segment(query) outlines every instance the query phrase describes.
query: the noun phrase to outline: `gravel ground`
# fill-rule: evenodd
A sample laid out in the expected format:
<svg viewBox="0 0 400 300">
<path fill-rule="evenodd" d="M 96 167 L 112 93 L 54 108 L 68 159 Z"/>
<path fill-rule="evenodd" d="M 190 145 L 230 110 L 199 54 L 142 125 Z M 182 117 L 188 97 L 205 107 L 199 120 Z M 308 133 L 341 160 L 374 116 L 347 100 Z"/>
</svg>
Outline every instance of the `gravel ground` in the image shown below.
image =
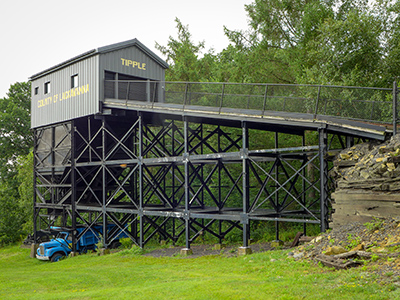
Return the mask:
<svg viewBox="0 0 400 300">
<path fill-rule="evenodd" d="M 293 250 L 287 254 L 295 259 L 306 259 L 318 263 L 315 259 L 318 255 L 325 254 L 330 247 L 339 246 L 349 251 L 355 248 L 368 252 L 372 254 L 372 258 L 368 259 L 360 259 L 362 264 L 357 268 L 362 268 L 369 276 L 374 275 L 375 281 L 383 283 L 392 283 L 400 285 L 400 219 L 376 219 L 368 224 L 353 223 L 337 227 L 316 237 L 310 242 L 291 249 Z M 228 257 L 237 256 L 239 245 L 229 245 L 220 250 L 215 249 L 215 245 L 195 244 L 190 247 L 194 254 L 187 256 L 180 256 L 183 258 L 194 258 L 206 255 L 223 255 Z M 160 257 L 167 256 L 178 256 L 182 247 L 174 247 L 159 248 L 144 254 L 146 256 Z M 270 243 L 256 243 L 250 245 L 253 253 L 275 250 Z M 289 248 L 290 243 L 286 243 L 282 248 Z"/>
<path fill-rule="evenodd" d="M 336 246 L 340 246 L 349 251 L 357 247 L 357 249 L 372 253 L 371 259 L 361 259 L 361 266 L 366 272 L 378 275 L 376 281 L 385 283 L 390 282 L 400 284 L 400 219 L 391 219 L 375 219 L 371 222 L 366 224 L 354 223 L 340 226 L 317 237 L 309 243 L 300 246 L 295 249 L 289 254 L 296 259 L 304 259 L 315 260 L 316 256 L 323 254 L 331 247 Z"/>
</svg>

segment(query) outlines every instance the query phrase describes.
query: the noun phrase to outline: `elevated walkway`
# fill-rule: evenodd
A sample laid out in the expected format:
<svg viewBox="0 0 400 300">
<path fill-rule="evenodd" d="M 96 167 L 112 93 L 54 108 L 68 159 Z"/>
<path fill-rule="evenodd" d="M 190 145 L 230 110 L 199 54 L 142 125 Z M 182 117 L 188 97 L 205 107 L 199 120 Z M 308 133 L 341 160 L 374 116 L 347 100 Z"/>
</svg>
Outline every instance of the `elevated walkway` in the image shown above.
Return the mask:
<svg viewBox="0 0 400 300">
<path fill-rule="evenodd" d="M 249 123 L 250 128 L 258 128 L 271 131 L 286 133 L 304 132 L 306 130 L 316 130 L 319 128 L 325 128 L 329 133 L 333 133 L 377 140 L 384 140 L 386 135 L 392 132 L 384 126 L 373 124 L 367 122 L 336 118 L 331 116 L 317 115 L 302 113 L 271 111 L 264 111 L 248 109 L 222 108 L 206 106 L 186 105 L 185 106 L 171 103 L 151 103 L 140 101 L 113 99 L 105 99 L 103 108 L 108 109 L 122 109 L 138 111 L 148 113 L 160 114 L 172 118 L 180 117 L 181 118 L 185 117 L 194 122 L 198 122 L 214 124 L 218 123 L 222 126 L 227 126 L 236 127 L 240 127 L 240 122 L 245 121 Z"/>
<path fill-rule="evenodd" d="M 356 137 L 383 140 L 387 134 L 392 133 L 388 129 L 397 117 L 393 116 L 393 106 L 397 104 L 394 98 L 397 94 L 392 89 L 378 88 L 331 86 L 307 85 L 258 84 L 212 83 L 129 81 L 112 81 L 106 80 L 104 85 L 107 89 L 102 105 L 104 109 L 123 109 L 164 115 L 173 118 L 180 118 L 185 117 L 195 122 L 201 122 L 240 127 L 237 123 L 245 121 L 252 127 L 279 132 L 293 133 L 324 128 L 329 132 Z M 163 98 L 159 97 L 159 89 L 163 90 Z M 135 93 L 138 89 L 143 93 Z"/>
</svg>

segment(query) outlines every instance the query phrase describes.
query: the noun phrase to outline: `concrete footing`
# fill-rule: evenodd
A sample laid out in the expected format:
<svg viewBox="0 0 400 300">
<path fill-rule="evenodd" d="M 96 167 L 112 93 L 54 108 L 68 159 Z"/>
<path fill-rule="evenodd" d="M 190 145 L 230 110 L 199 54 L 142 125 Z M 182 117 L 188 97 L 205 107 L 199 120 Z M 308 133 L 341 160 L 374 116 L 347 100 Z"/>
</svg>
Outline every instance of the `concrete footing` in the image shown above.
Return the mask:
<svg viewBox="0 0 400 300">
<path fill-rule="evenodd" d="M 69 257 L 74 257 L 79 255 L 79 253 L 77 252 L 71 252 L 69 255 Z"/>
<path fill-rule="evenodd" d="M 216 244 L 213 246 L 213 250 L 221 250 L 225 248 L 227 246 L 224 244 Z"/>
<path fill-rule="evenodd" d="M 39 248 L 39 244 L 35 243 L 32 243 L 31 246 L 30 257 L 32 258 L 36 258 L 37 249 Z"/>
<path fill-rule="evenodd" d="M 275 247 L 276 248 L 284 245 L 284 242 L 279 240 L 276 240 L 271 242 L 271 247 Z"/>
<path fill-rule="evenodd" d="M 191 249 L 187 248 L 184 248 L 180 250 L 180 255 L 184 256 L 188 256 L 193 254 L 193 251 Z"/>
<path fill-rule="evenodd" d="M 252 254 L 252 249 L 249 247 L 239 247 L 238 250 L 238 255 L 240 256 Z"/>
<path fill-rule="evenodd" d="M 105 255 L 110 254 L 110 250 L 105 248 L 100 248 L 99 251 L 99 255 L 101 256 Z"/>
</svg>

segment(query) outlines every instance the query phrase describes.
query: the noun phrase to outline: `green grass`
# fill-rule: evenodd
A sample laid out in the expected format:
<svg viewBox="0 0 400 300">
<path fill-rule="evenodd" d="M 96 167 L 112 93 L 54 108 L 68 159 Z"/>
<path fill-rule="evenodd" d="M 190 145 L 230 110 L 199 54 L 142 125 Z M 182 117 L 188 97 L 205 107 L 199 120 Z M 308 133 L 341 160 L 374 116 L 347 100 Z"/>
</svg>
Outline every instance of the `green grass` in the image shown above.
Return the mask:
<svg viewBox="0 0 400 300">
<path fill-rule="evenodd" d="M 400 291 L 392 285 L 383 286 L 373 282 L 377 279 L 361 268 L 344 271 L 335 271 L 301 261 L 295 261 L 287 256 L 287 251 L 274 251 L 239 257 L 210 256 L 198 258 L 184 258 L 178 257 L 156 258 L 132 254 L 128 251 L 104 256 L 90 254 L 64 260 L 57 263 L 43 262 L 29 257 L 29 250 L 14 246 L 0 249 L 0 299 L 400 299 Z"/>
</svg>

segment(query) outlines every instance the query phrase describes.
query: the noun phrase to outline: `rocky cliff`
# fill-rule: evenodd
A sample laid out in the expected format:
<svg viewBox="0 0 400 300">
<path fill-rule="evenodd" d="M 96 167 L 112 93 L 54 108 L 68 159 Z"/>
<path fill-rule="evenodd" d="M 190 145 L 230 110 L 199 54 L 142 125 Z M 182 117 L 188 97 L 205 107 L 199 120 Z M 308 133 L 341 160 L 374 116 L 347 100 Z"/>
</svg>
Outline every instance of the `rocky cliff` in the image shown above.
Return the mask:
<svg viewBox="0 0 400 300">
<path fill-rule="evenodd" d="M 336 183 L 336 189 L 332 196 L 334 201 L 333 206 L 334 211 L 333 218 L 333 226 L 344 224 L 355 221 L 368 222 L 374 217 L 385 217 L 396 216 L 400 214 L 400 135 L 396 135 L 386 142 L 379 144 L 375 142 L 358 144 L 350 148 L 341 151 L 334 162 L 334 167 L 330 174 Z"/>
</svg>

